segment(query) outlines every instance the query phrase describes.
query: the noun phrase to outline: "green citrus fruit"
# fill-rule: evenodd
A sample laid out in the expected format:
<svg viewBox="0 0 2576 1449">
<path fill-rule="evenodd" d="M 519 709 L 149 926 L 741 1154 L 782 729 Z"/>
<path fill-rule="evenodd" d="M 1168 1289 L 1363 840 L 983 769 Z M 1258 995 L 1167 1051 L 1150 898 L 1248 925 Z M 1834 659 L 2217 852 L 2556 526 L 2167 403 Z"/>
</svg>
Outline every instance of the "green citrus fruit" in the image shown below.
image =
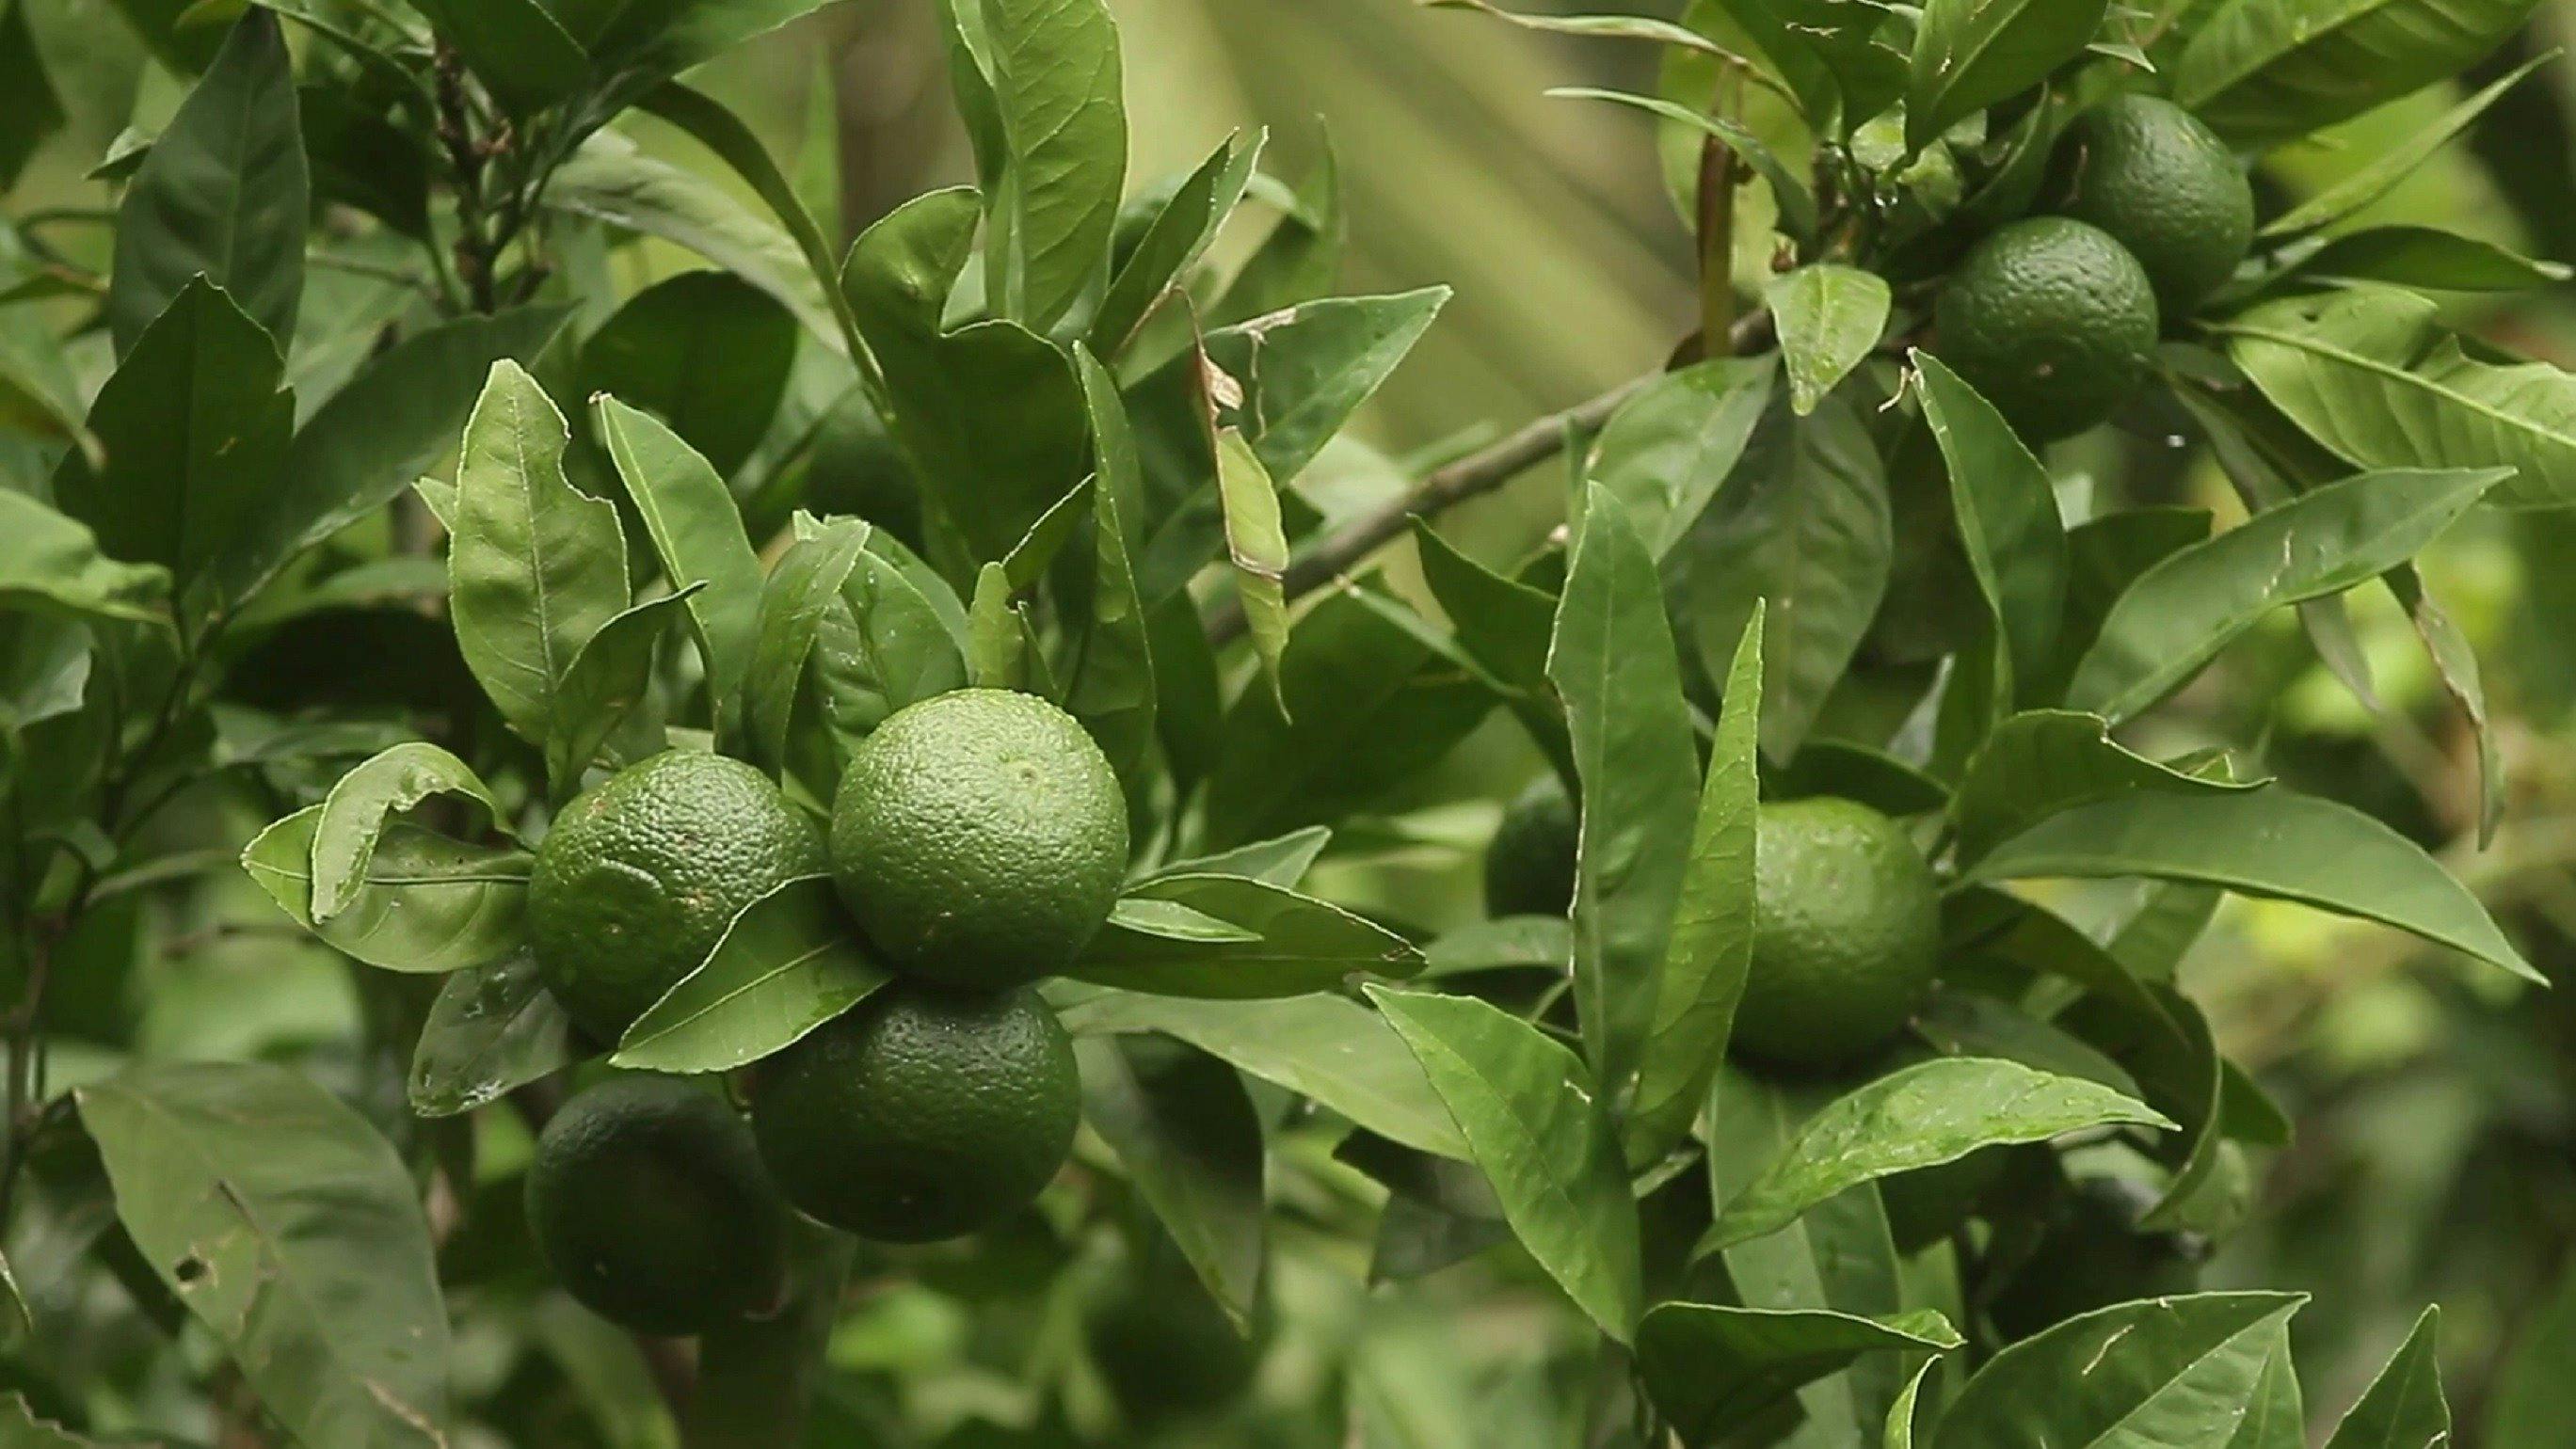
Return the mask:
<svg viewBox="0 0 2576 1449">
<path fill-rule="evenodd" d="M 854 753 L 835 796 L 830 846 L 839 887 L 869 939 L 899 968 L 938 985 L 991 990 L 1022 984 L 1062 968 L 1102 924 L 1118 895 L 1128 853 L 1128 823 L 1119 783 L 1105 756 L 1076 720 L 1044 699 L 1011 691 L 970 688 L 914 704 L 887 718 Z"/>
<path fill-rule="evenodd" d="M 766 1062 L 754 1096 L 753 1126 L 763 1156 L 789 1201 L 817 1220 L 863 1237 L 886 1242 L 926 1242 L 968 1234 L 1027 1203 L 1047 1184 L 1068 1155 L 1080 1113 L 1080 1085 L 1071 1041 L 1045 1003 L 1026 987 L 999 993 L 962 993 L 897 983 Z"/>
<path fill-rule="evenodd" d="M 1938 942 L 1937 883 L 1910 839 L 1894 821 L 1863 805 L 1832 797 L 1762 805 L 1757 820 L 1755 931 L 1748 978 L 1736 1019 L 1734 1040 L 1748 1057 L 1793 1069 L 1844 1065 L 1885 1044 L 1907 1020 L 1933 980 Z"/>
<path fill-rule="evenodd" d="M 2036 1242 L 1994 1295 L 1989 1310 L 1997 1328 L 2012 1340 L 2029 1336 L 2067 1319 L 2117 1303 L 2196 1292 L 2207 1243 L 2194 1235 L 2141 1231 L 2138 1222 L 2157 1196 L 2134 1183 L 2111 1176 L 2081 1179 L 2050 1215 Z"/>
<path fill-rule="evenodd" d="M 2061 142 L 2055 158 L 2057 211 L 2101 228 L 2135 256 L 2152 283 L 2163 317 L 2183 316 L 2233 273 L 2249 249 L 2255 222 L 2254 198 L 2245 172 L 2223 142 L 2189 112 L 2164 99 L 2134 94 L 2115 98 L 2081 117 Z"/>
<path fill-rule="evenodd" d="M 687 1335 L 775 1306 L 785 1289 L 785 1213 L 741 1117 L 710 1091 L 679 1078 L 639 1074 L 612 1078 L 577 1094 L 550 1119 L 538 1140 L 526 1187 L 530 1229 L 540 1253 L 576 1300 L 624 1327 L 659 1335 Z"/>
<path fill-rule="evenodd" d="M 538 849 L 528 902 L 530 936 L 545 983 L 585 1029 L 612 1041 L 675 983 L 701 964 L 740 910 L 791 878 L 821 873 L 826 864 L 819 829 L 755 768 L 727 757 L 672 750 L 631 766 L 575 799 L 559 816 Z"/>
<path fill-rule="evenodd" d="M 1540 777 L 1506 807 L 1488 848 L 1484 863 L 1484 889 L 1488 915 L 1566 915 L 1573 900 L 1578 822 L 1575 808 L 1557 775 L 1551 772 Z"/>
<path fill-rule="evenodd" d="M 1992 233 L 1973 247 L 1946 283 L 1935 306 L 1936 353 L 2028 437 L 2039 442 L 2071 435 L 2098 424 L 2134 391 L 2146 374 L 2159 331 L 2159 313 L 2151 281 L 2135 257 L 2102 229 L 2069 217 L 2038 217 L 2015 222 Z"/>
</svg>

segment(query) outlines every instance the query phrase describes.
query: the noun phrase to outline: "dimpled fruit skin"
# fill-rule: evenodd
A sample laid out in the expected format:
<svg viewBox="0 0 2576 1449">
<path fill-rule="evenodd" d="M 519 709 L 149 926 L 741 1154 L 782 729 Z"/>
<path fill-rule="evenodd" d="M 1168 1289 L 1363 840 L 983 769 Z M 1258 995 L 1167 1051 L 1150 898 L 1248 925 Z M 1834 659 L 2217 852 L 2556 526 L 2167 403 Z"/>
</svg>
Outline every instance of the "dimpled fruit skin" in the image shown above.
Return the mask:
<svg viewBox="0 0 2576 1449">
<path fill-rule="evenodd" d="M 1488 848 L 1484 864 L 1484 892 L 1489 916 L 1537 915 L 1564 916 L 1573 899 L 1578 826 L 1577 814 L 1561 782 L 1552 772 L 1535 781 L 1506 807 Z"/>
<path fill-rule="evenodd" d="M 2163 317 L 2182 316 L 2232 274 L 2248 252 L 2255 224 L 2255 203 L 2248 178 L 2224 143 L 2186 110 L 2160 98 L 2126 94 L 2083 116 L 2060 146 L 2057 158 L 2063 213 L 2100 227 L 2135 255 L 2154 286 Z"/>
<path fill-rule="evenodd" d="M 1817 1069 L 1847 1064 L 1886 1043 L 1906 1021 L 1932 982 L 1938 946 L 1938 887 L 1912 842 L 1895 822 L 1863 805 L 1842 799 L 1819 798 L 1762 806 L 1757 821 L 1756 918 L 1751 965 L 1735 1024 L 1734 1042 L 1745 1055 L 1776 1066 Z"/>
<path fill-rule="evenodd" d="M 541 1254 L 574 1298 L 628 1329 L 661 1335 L 686 1335 L 775 1306 L 785 1286 L 785 1214 L 742 1119 L 709 1091 L 679 1078 L 639 1075 L 609 1079 L 575 1096 L 551 1118 L 540 1136 L 526 1186 L 530 1229 Z"/>
<path fill-rule="evenodd" d="M 752 1124 L 764 1159 L 790 1202 L 821 1222 L 878 1242 L 929 1242 L 973 1232 L 1032 1200 L 1066 1160 L 1080 1115 L 1080 1084 L 1071 1041 L 1048 1007 L 1027 987 L 997 994 L 955 993 L 898 982 L 766 1062 L 755 1093 Z"/>
<path fill-rule="evenodd" d="M 839 887 L 869 940 L 899 969 L 941 986 L 991 990 L 1019 985 L 1062 968 L 1101 925 L 1117 898 L 1129 848 L 1124 801 L 1112 766 L 1076 720 L 1042 698 L 1010 691 L 970 688 L 916 703 L 890 716 L 854 753 L 835 797 L 831 837 L 832 862 Z"/>
<path fill-rule="evenodd" d="M 704 753 L 671 750 L 629 767 L 571 802 L 540 845 L 529 889 L 531 941 L 546 984 L 587 1030 L 610 1041 L 708 955 L 738 911 L 789 879 L 821 873 L 826 866 L 820 830 L 756 769 L 735 759 Z"/>
<path fill-rule="evenodd" d="M 1935 306 L 1936 354 L 2035 442 L 2069 436 L 2103 422 L 2144 378 L 2159 331 L 2159 314 L 2150 280 L 2135 258 L 2102 229 L 2066 217 L 2024 219 L 1996 230 L 1973 247 L 1944 287 Z"/>
</svg>

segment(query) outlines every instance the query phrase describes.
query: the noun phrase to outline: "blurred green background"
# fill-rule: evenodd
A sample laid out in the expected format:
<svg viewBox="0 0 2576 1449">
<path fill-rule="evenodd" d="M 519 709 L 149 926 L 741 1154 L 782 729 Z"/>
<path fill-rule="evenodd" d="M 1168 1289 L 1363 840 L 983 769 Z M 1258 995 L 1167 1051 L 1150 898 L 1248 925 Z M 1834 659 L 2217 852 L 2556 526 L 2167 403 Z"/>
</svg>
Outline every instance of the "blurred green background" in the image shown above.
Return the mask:
<svg viewBox="0 0 2576 1449">
<path fill-rule="evenodd" d="M 2474 751 L 2395 606 L 2375 590 L 2353 599 L 2381 707 L 2370 709 L 2321 668 L 2288 618 L 2193 687 L 2155 743 L 2238 745 L 2301 786 L 2367 807 L 2437 850 L 2488 900 L 2563 990 L 2538 993 L 2470 973 L 2406 938 L 2279 906 L 2230 904 L 2185 970 L 2224 1039 L 2295 1114 L 2296 1144 L 2255 1171 L 2260 1209 L 2213 1265 L 2219 1282 L 2303 1288 L 2317 1301 L 2298 1321 L 2314 1412 L 2347 1403 L 2429 1300 L 2443 1304 L 2451 1395 L 2465 1418 L 2576 1416 L 2576 760 L 2576 521 L 2485 513 L 2454 532 L 2427 561 L 2427 578 L 2480 650 L 2513 784 L 2509 820 L 2490 850 L 2474 848 Z M 1124 30 L 1138 182 L 1193 165 L 1231 129 L 1269 127 L 1268 173 L 1291 181 L 1336 158 L 1351 220 L 1350 290 L 1452 285 L 1457 297 L 1360 429 L 1379 455 L 1411 461 L 1457 448 L 1654 367 L 1695 324 L 1687 238 L 1659 175 L 1651 123 L 1625 111 L 1542 97 L 1557 84 L 1652 89 L 1658 56 L 1641 47 L 1538 35 L 1404 0 L 1113 0 Z M 845 236 L 907 196 L 970 175 L 927 0 L 839 6 L 729 57 L 700 79 L 754 120 L 780 156 L 812 158 L 823 125 L 838 136 L 837 199 Z M 2364 219 L 2433 221 L 2576 264 L 2576 65 L 2556 60 Z M 145 1000 L 150 1046 L 179 1055 L 290 1054 L 354 1034 L 359 1006 L 342 971 L 256 934 L 162 942 L 129 988 Z M 144 62 L 108 0 L 32 0 L 37 42 L 77 112 L 23 187 L 63 246 L 104 253 L 105 232 L 83 218 L 110 197 L 87 173 L 129 124 L 149 130 L 176 100 L 175 83 Z M 1499 720 L 1447 762 L 1377 858 L 1337 867 L 1328 888 L 1432 926 L 1473 913 L 1473 848 L 1533 759 Z M 2155 427 L 2057 461 L 2103 492 L 2237 510 L 2213 466 Z M 2458 96 L 2442 87 L 2265 160 L 2261 183 L 2280 199 L 2315 189 L 2409 134 Z M 1561 464 L 1461 510 L 1442 527 L 1471 551 L 1508 558 L 1542 539 L 1562 516 Z M 2576 366 L 2576 310 L 2566 288 L 2501 304 L 2463 302 L 2461 323 L 2517 350 Z M 2576 38 L 2576 5 L 2560 2 L 2469 85 Z M 1307 482 L 1365 497 L 1397 475 L 1348 448 Z M 1442 1345 L 1436 1279 L 1396 1331 Z M 849 1356 L 920 1354 L 918 1341 L 854 1339 Z M 706 171 L 678 140 L 637 122 L 638 138 Z M 1345 1295 L 1291 1274 L 1282 1288 L 1324 1301 Z M 647 266 L 685 269 L 683 254 L 647 252 Z"/>
</svg>

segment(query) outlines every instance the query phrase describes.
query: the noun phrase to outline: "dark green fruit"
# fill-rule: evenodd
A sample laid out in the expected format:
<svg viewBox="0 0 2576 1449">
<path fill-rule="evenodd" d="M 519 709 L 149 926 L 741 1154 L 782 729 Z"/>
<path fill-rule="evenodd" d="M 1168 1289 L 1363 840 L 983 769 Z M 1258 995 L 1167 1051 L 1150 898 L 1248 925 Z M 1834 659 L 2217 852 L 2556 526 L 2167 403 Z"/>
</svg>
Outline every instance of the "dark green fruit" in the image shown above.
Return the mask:
<svg viewBox="0 0 2576 1449">
<path fill-rule="evenodd" d="M 1972 248 L 1946 283 L 1935 305 L 1936 353 L 2032 441 L 2047 441 L 2081 432 L 2103 422 L 2146 378 L 2161 326 L 2153 284 L 2138 261 L 2109 232 L 2064 216 L 2017 221 L 1992 233 Z"/>
<path fill-rule="evenodd" d="M 1538 778 L 1506 807 L 1487 850 L 1484 865 L 1484 891 L 1488 914 L 1495 917 L 1519 915 L 1565 916 L 1574 896 L 1578 822 L 1577 812 L 1558 777 L 1552 771 Z"/>
<path fill-rule="evenodd" d="M 2055 159 L 2057 211 L 2101 228 L 2134 255 L 2149 278 L 2166 321 L 2183 316 L 2233 274 L 2248 252 L 2255 226 L 2255 203 L 2247 175 L 2223 141 L 2183 108 L 2153 96 L 2120 95 L 2082 116 L 2060 143 Z"/>
<path fill-rule="evenodd" d="M 1841 1067 L 1888 1043 L 1918 1006 L 1933 980 L 1939 936 L 1937 883 L 1910 838 L 1896 822 L 1862 804 L 1833 797 L 1762 805 L 1757 822 L 1756 918 L 1751 965 L 1735 1021 L 1734 1042 L 1744 1056 L 1791 1069 Z"/>
</svg>

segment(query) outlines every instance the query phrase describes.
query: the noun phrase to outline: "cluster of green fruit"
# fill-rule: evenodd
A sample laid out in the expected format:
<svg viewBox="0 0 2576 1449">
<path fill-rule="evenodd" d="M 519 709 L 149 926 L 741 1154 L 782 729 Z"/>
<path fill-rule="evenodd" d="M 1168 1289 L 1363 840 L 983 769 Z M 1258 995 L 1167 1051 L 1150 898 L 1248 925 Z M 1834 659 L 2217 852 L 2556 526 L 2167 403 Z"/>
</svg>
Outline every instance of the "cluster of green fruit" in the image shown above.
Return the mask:
<svg viewBox="0 0 2576 1449">
<path fill-rule="evenodd" d="M 1885 1047 L 1906 1024 L 1932 985 L 1939 948 L 1939 892 L 1931 871 L 1902 825 L 1866 805 L 1830 796 L 1762 804 L 1757 815 L 1754 938 L 1746 985 L 1736 1015 L 1731 1043 L 1739 1056 L 1787 1070 L 1826 1070 L 1850 1065 Z M 1485 861 L 1487 907 L 1494 916 L 1564 914 L 1572 905 L 1579 818 L 1562 785 L 1548 775 L 1507 806 Z"/>
<path fill-rule="evenodd" d="M 1079 1081 L 1071 1042 L 1033 983 L 1064 968 L 1107 918 L 1121 886 L 1129 844 L 1124 800 L 1109 762 L 1076 721 L 1041 698 L 1000 690 L 959 690 L 895 712 L 850 757 L 824 830 L 754 767 L 717 755 L 673 750 L 629 767 L 571 802 L 539 847 L 529 900 L 531 939 L 546 983 L 584 1032 L 610 1042 L 712 953 L 739 912 L 789 882 L 830 873 L 850 911 L 852 933 L 896 976 L 857 1007 L 756 1066 L 749 1125 L 716 1093 L 686 1079 L 616 1076 L 574 1097 L 545 1127 L 528 1184 L 531 1223 L 540 1247 L 574 1296 L 604 1315 L 645 1332 L 692 1333 L 775 1302 L 785 1278 L 786 1205 L 830 1227 L 882 1242 L 920 1243 L 968 1234 L 1032 1200 L 1067 1158 L 1080 1117 Z"/>
<path fill-rule="evenodd" d="M 2071 127 L 2052 160 L 2046 213 L 2005 224 L 1976 242 L 1950 275 L 1935 305 L 1935 352 L 2035 443 L 2071 436 L 2105 421 L 2148 375 L 2158 338 L 2232 276 L 2248 252 L 2254 228 L 2254 201 L 2246 172 L 2222 141 L 2190 113 L 2161 98 L 2124 94 L 2088 112 Z"/>
</svg>

